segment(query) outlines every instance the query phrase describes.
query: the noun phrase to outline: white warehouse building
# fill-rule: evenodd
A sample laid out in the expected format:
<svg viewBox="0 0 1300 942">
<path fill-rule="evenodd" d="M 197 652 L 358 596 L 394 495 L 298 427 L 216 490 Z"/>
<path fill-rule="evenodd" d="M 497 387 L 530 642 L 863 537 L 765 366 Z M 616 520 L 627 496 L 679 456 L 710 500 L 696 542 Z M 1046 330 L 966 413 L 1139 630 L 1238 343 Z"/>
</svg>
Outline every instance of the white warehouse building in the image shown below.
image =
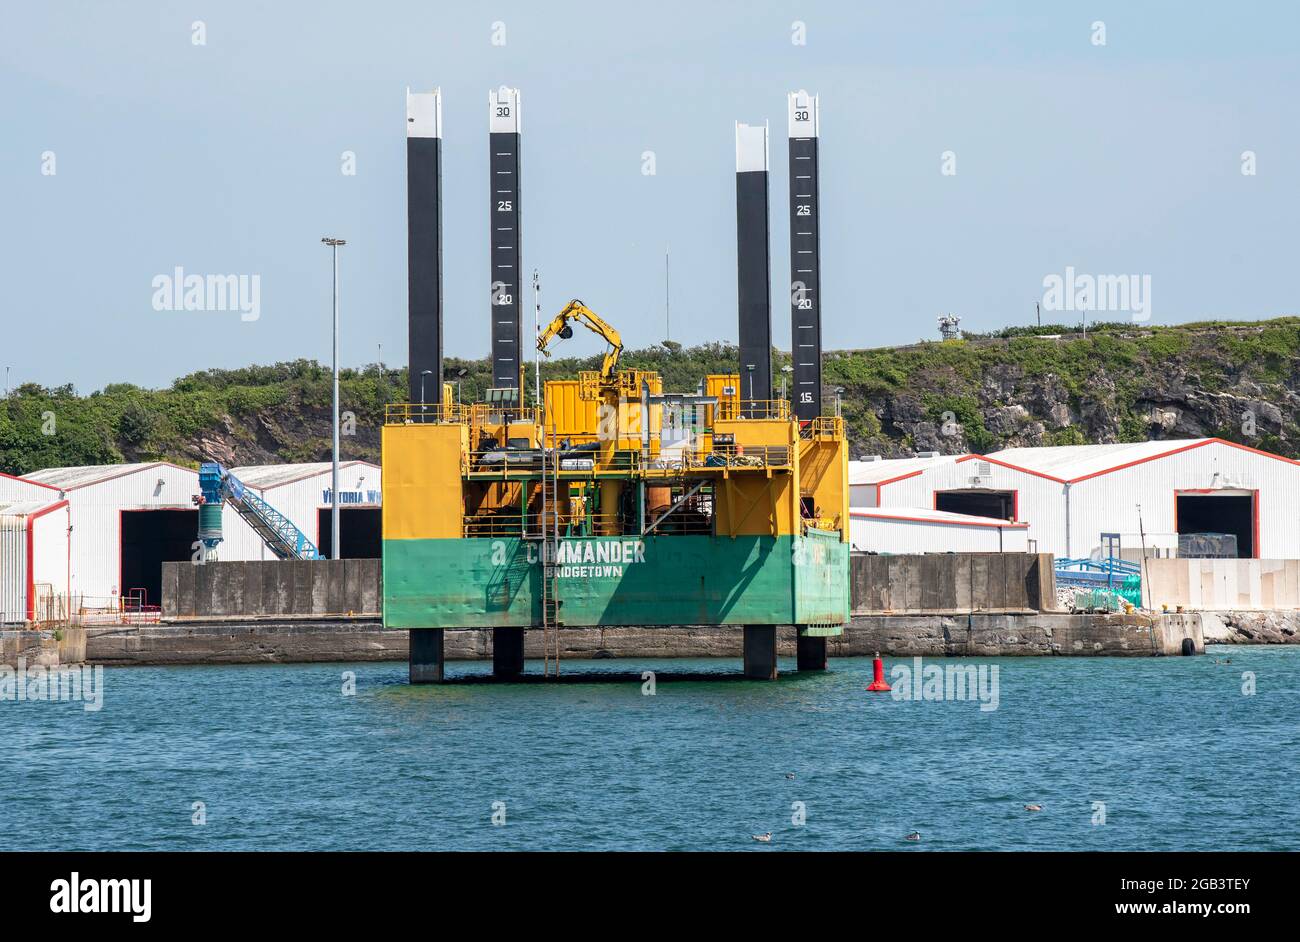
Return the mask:
<svg viewBox="0 0 1300 942">
<path fill-rule="evenodd" d="M 61 499 L 57 488 L 42 484 L 20 477 L 0 472 L 0 502 L 9 502 L 52 501 Z"/>
<path fill-rule="evenodd" d="M 68 501 L 43 497 L 36 500 L 0 501 L 0 626 L 16 626 L 67 618 L 70 593 L 70 515 Z"/>
<path fill-rule="evenodd" d="M 1026 552 L 1028 524 L 920 508 L 886 508 L 866 507 L 850 509 L 851 544 L 854 551 L 894 554 L 996 552 Z"/>
<path fill-rule="evenodd" d="M 893 506 L 923 507 L 929 504 L 923 484 L 918 480 L 924 471 L 955 462 L 959 456 L 925 452 L 909 458 L 889 459 L 872 456 L 849 462 L 850 505 L 854 508 Z"/>
<path fill-rule="evenodd" d="M 1238 558 L 1300 559 L 1300 529 L 1297 525 L 1297 508 L 1300 497 L 1300 462 L 1216 438 L 1124 444 L 1005 450 L 990 457 L 1059 483 L 1062 505 L 1058 510 L 1065 532 L 1049 550 L 1063 556 L 1085 556 L 1100 548 L 1102 532 L 1118 533 L 1125 548 L 1154 547 L 1177 554 L 1180 536 L 1204 533 L 1235 535 Z"/>
<path fill-rule="evenodd" d="M 0 599 L 6 619 L 34 608 L 49 609 L 52 594 L 69 613 L 145 608 L 160 605 L 162 562 L 193 560 L 197 552 L 199 479 L 197 471 L 167 462 L 143 463 L 44 469 L 19 477 L 0 475 L 0 504 L 5 536 L 0 564 Z M 331 465 L 324 463 L 248 466 L 231 470 L 252 491 L 295 524 L 327 556 L 330 551 Z M 366 461 L 347 461 L 340 464 L 340 543 L 343 557 L 377 558 L 381 555 L 380 468 Z M 215 555 L 224 560 L 275 559 L 273 552 L 229 504 L 223 510 L 223 540 Z M 59 531 L 54 506 L 60 505 L 65 523 Z M 63 560 L 61 572 L 55 566 L 56 557 Z"/>
<path fill-rule="evenodd" d="M 192 496 L 198 493 L 198 472 L 167 462 L 55 468 L 29 473 L 23 479 L 52 488 L 69 506 L 71 531 L 69 589 L 74 609 L 118 609 L 124 595 L 134 599 L 136 605 L 158 605 L 161 592 L 161 561 L 190 559 L 197 530 L 197 513 Z"/>
<path fill-rule="evenodd" d="M 1300 490 L 1300 462 L 1216 438 L 1114 444 L 1007 449 L 984 456 L 967 455 L 950 462 L 937 462 L 908 478 L 908 488 L 921 490 L 922 505 L 943 511 L 1026 522 L 1031 548 L 1061 557 L 1084 557 L 1103 550 L 1102 533 L 1118 534 L 1124 555 L 1139 554 L 1142 544 L 1165 555 L 1178 555 L 1179 539 L 1199 534 L 1228 534 L 1241 558 L 1300 559 L 1300 528 L 1296 521 Z M 891 488 L 881 489 L 882 507 L 914 506 L 918 495 Z"/>
<path fill-rule="evenodd" d="M 896 554 L 960 552 L 1026 552 L 1028 525 L 1013 520 L 937 510 L 925 485 L 925 474 L 954 465 L 960 457 L 929 452 L 908 458 L 888 459 L 873 456 L 849 463 L 851 542 L 854 551 Z"/>
<path fill-rule="evenodd" d="M 242 484 L 286 517 L 315 544 L 323 556 L 332 556 L 331 507 L 331 462 L 232 467 L 228 469 Z M 382 555 L 381 470 L 377 464 L 361 460 L 340 461 L 340 482 L 339 491 L 341 556 L 345 558 L 378 558 Z M 275 555 L 230 505 L 223 509 L 222 527 L 225 537 L 216 554 L 218 559 L 235 560 L 276 559 Z"/>
</svg>

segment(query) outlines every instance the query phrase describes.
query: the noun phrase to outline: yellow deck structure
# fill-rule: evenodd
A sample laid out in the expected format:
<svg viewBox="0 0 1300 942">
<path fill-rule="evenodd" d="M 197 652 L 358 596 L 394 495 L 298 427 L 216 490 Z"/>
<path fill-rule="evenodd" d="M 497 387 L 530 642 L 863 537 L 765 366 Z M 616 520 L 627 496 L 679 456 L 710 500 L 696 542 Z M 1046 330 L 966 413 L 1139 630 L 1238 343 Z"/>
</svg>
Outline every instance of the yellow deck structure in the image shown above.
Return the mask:
<svg viewBox="0 0 1300 942">
<path fill-rule="evenodd" d="M 849 616 L 848 454 L 842 419 L 826 416 L 798 423 L 784 400 L 741 402 L 736 375 L 707 376 L 696 394 L 665 394 L 657 372 L 622 369 L 607 377 L 594 373 L 545 384 L 544 409 L 487 404 L 389 405 L 383 431 L 385 624 L 395 628 L 495 627 L 562 627 L 596 625 L 799 625 L 806 636 L 836 635 Z"/>
</svg>

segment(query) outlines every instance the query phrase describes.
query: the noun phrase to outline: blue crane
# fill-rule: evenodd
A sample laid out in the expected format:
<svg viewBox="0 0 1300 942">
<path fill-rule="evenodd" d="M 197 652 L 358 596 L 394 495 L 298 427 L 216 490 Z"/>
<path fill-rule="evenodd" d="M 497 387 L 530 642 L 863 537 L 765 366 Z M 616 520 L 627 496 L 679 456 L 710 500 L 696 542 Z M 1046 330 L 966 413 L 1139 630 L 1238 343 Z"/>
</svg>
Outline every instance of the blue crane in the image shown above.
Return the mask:
<svg viewBox="0 0 1300 942">
<path fill-rule="evenodd" d="M 223 539 L 221 524 L 223 504 L 229 504 L 252 528 L 279 559 L 313 560 L 322 558 L 318 548 L 294 523 L 247 487 L 226 468 L 216 462 L 206 462 L 200 465 L 199 478 L 201 493 L 196 499 L 199 505 L 199 538 L 210 551 Z"/>
</svg>

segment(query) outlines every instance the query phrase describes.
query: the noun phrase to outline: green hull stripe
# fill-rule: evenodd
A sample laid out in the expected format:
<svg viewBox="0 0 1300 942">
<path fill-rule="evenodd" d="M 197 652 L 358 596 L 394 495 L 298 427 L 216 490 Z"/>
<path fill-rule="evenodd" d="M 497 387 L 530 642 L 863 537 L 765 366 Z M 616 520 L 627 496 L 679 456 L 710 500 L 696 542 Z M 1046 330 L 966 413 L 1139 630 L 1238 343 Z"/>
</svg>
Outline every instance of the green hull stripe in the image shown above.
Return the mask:
<svg viewBox="0 0 1300 942">
<path fill-rule="evenodd" d="M 561 623 L 566 626 L 760 624 L 841 624 L 849 618 L 849 548 L 835 536 L 813 533 L 806 537 L 744 537 L 680 536 L 562 540 L 557 568 Z M 426 540 L 384 540 L 383 564 L 385 626 L 393 628 L 528 626 L 541 623 L 539 542 L 514 538 Z"/>
</svg>

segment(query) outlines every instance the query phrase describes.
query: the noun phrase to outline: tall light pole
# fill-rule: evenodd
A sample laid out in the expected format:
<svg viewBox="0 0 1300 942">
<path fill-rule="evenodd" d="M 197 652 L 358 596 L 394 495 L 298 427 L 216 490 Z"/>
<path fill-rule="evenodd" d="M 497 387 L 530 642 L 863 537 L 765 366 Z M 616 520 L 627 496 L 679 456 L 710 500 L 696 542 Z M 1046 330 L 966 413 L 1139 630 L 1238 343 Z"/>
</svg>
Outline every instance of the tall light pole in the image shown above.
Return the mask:
<svg viewBox="0 0 1300 942">
<path fill-rule="evenodd" d="M 665 340 L 671 340 L 670 307 L 669 255 L 669 246 L 665 245 Z"/>
<path fill-rule="evenodd" d="M 421 419 L 422 423 L 426 417 L 422 414 L 427 412 L 427 405 L 425 405 L 425 378 L 432 375 L 434 371 L 425 369 L 420 372 L 420 398 L 422 415 Z"/>
<path fill-rule="evenodd" d="M 331 498 L 331 557 L 336 560 L 341 558 L 340 533 L 339 478 L 340 428 L 339 375 L 339 307 L 338 302 L 339 286 L 337 248 L 346 244 L 345 240 L 328 237 L 323 237 L 321 242 L 331 247 L 333 260 L 333 345 L 332 367 L 333 379 Z"/>
<path fill-rule="evenodd" d="M 532 275 L 532 283 L 535 311 L 535 330 L 534 339 L 540 335 L 540 319 L 541 315 L 540 300 L 540 290 L 539 271 L 535 268 Z M 535 370 L 535 407 L 541 409 L 543 405 L 541 390 L 540 363 L 540 347 L 534 350 Z M 522 408 L 522 390 L 520 404 Z"/>
</svg>

